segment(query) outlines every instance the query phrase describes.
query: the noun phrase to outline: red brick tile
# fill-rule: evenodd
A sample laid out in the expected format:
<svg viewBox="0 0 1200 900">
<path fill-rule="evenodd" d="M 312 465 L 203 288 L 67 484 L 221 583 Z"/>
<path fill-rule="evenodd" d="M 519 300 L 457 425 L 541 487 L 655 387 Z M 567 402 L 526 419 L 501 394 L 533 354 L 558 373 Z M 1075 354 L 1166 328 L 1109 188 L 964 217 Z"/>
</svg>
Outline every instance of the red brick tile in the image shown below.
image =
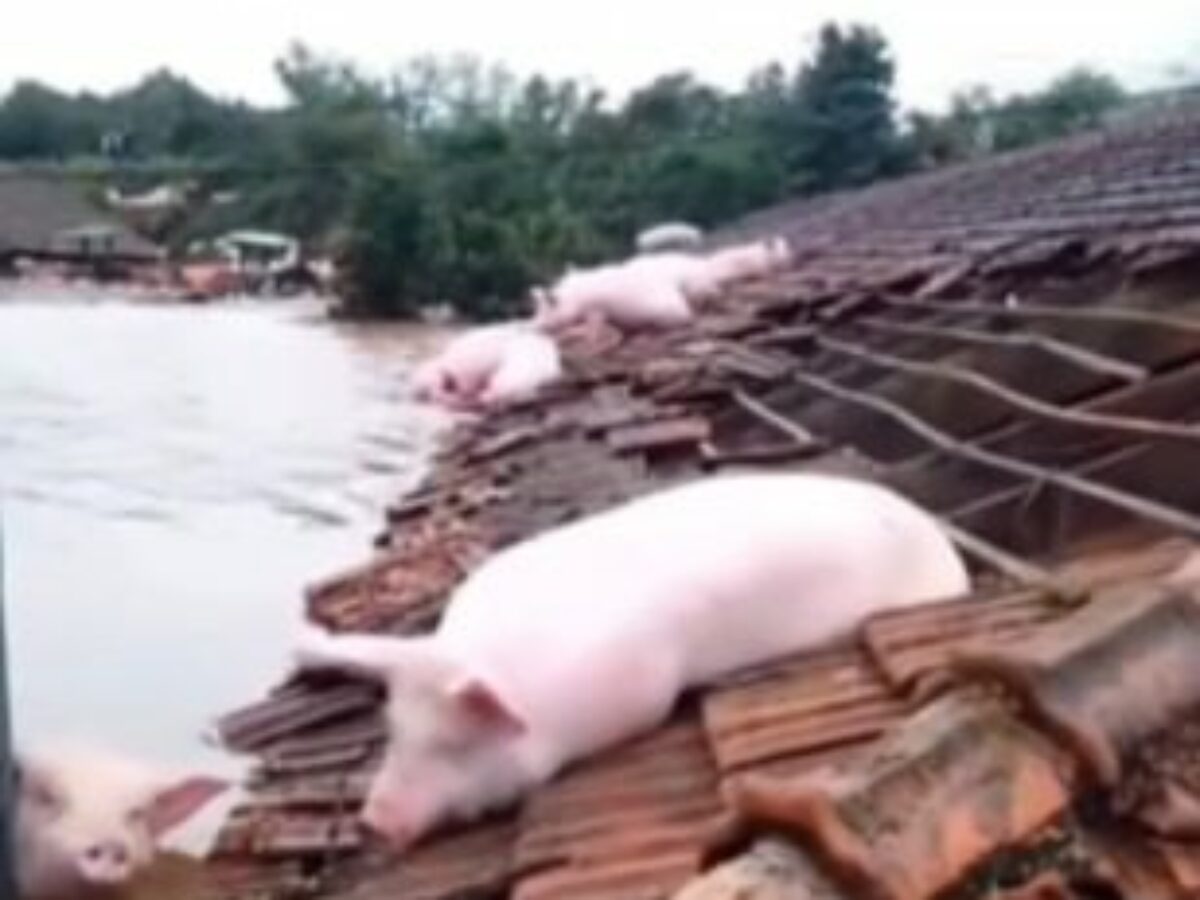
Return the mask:
<svg viewBox="0 0 1200 900">
<path fill-rule="evenodd" d="M 1023 699 L 1032 715 L 1073 750 L 1095 778 L 1108 787 L 1115 786 L 1123 773 L 1123 759 L 1143 741 L 1200 706 L 1200 604 L 1187 596 L 1146 587 L 1133 590 L 1116 590 L 1100 597 L 1071 617 L 1017 646 L 965 652 L 958 665 L 960 671 L 997 678 Z"/>
<path fill-rule="evenodd" d="M 819 848 L 819 854 L 851 883 L 893 900 L 923 900 L 949 887 L 998 850 L 1015 843 L 1063 812 L 1072 800 L 1071 761 L 1029 728 L 1011 718 L 1000 705 L 971 695 L 948 696 L 918 713 L 849 764 L 832 766 L 791 781 L 748 776 L 733 799 L 746 821 L 793 831 L 805 845 Z"/>
</svg>

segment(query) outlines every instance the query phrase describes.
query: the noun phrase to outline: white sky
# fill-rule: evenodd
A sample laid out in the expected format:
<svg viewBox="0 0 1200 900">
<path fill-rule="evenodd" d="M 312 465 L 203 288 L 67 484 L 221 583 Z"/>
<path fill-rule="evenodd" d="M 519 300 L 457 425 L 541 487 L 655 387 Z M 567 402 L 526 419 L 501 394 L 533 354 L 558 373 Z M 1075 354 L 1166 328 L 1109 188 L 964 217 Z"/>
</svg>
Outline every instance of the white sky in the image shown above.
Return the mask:
<svg viewBox="0 0 1200 900">
<path fill-rule="evenodd" d="M 1200 66 L 1200 0 L 1002 0 L 998 2 L 907 0 L 548 0 L 213 0 L 183 3 L 173 0 L 6 0 L 0 39 L 0 90 L 19 77 L 35 77 L 61 87 L 105 90 L 129 84 L 150 69 L 165 65 L 217 93 L 273 103 L 282 99 L 271 65 L 293 38 L 381 71 L 416 53 L 466 51 L 504 62 L 522 74 L 584 75 L 619 94 L 666 71 L 687 68 L 720 85 L 736 86 L 749 70 L 772 58 L 792 60 L 809 47 L 808 38 L 827 19 L 866 21 L 882 28 L 899 60 L 899 94 L 904 105 L 941 106 L 955 88 L 982 81 L 1004 92 L 1036 88 L 1069 66 L 1084 63 L 1110 71 L 1135 88 L 1161 84 L 1174 66 Z"/>
</svg>

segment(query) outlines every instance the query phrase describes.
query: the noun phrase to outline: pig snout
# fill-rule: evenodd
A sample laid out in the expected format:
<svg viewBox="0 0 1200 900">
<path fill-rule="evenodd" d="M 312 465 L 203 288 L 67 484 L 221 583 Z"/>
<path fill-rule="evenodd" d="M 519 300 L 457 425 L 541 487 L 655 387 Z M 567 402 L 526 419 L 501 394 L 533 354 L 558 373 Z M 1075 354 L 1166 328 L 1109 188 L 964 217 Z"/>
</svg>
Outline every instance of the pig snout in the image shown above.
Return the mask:
<svg viewBox="0 0 1200 900">
<path fill-rule="evenodd" d="M 99 886 L 114 886 L 126 882 L 132 874 L 133 866 L 133 853 L 127 844 L 119 840 L 107 840 L 90 844 L 81 850 L 77 863 L 83 882 Z"/>
</svg>

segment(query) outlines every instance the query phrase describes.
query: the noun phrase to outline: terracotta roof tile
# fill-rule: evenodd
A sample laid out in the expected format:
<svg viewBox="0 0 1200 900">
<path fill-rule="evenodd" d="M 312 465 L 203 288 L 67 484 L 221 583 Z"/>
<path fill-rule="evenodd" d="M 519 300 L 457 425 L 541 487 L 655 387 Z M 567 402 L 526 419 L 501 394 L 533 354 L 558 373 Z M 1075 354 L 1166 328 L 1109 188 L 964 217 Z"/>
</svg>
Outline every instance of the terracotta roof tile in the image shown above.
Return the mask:
<svg viewBox="0 0 1200 900">
<path fill-rule="evenodd" d="M 368 870 L 356 877 L 356 886 L 328 895 L 338 900 L 442 900 L 449 897 L 495 896 L 512 877 L 510 849 L 514 835 L 512 823 L 493 823 L 437 842 L 416 850 L 398 864 L 385 858 L 373 861 Z"/>
<path fill-rule="evenodd" d="M 968 599 L 924 605 L 875 616 L 863 626 L 863 639 L 873 658 L 890 683 L 899 689 L 910 687 L 918 678 L 944 666 L 957 648 L 980 639 L 1012 639 L 1035 632 L 1039 626 L 1062 617 L 1069 610 L 1048 603 L 1039 591 L 1020 591 L 991 599 L 973 597 Z"/>
<path fill-rule="evenodd" d="M 904 714 L 905 704 L 892 695 L 870 662 L 854 651 L 817 653 L 790 664 L 748 684 L 720 689 L 704 698 L 704 720 L 714 754 L 723 772 L 729 773 L 770 761 L 812 754 L 873 739 Z"/>
<path fill-rule="evenodd" d="M 629 860 L 613 857 L 587 865 L 537 874 L 521 882 L 512 894 L 513 900 L 649 900 L 662 900 L 699 872 L 699 853 L 694 851 L 664 852 L 651 844 L 643 848 L 633 847 L 628 849 L 646 852 Z"/>
<path fill-rule="evenodd" d="M 741 782 L 735 799 L 739 811 L 752 821 L 795 830 L 805 843 L 815 845 L 848 882 L 885 897 L 901 900 L 929 897 L 949 887 L 998 849 L 1012 844 L 1064 812 L 1071 802 L 1073 769 L 1070 758 L 1008 714 L 1000 704 L 958 695 L 938 701 L 904 722 L 881 743 L 844 768 L 828 767 L 789 783 L 750 775 Z"/>
<path fill-rule="evenodd" d="M 1123 778 L 1123 761 L 1143 742 L 1188 713 L 1200 709 L 1200 602 L 1189 595 L 1146 587 L 1134 591 L 1118 590 L 1092 602 L 1069 620 L 1017 645 L 966 653 L 958 662 L 959 670 L 994 676 L 1022 698 L 1038 721 L 1079 755 L 1079 761 L 1099 783 L 1112 788 Z"/>
<path fill-rule="evenodd" d="M 723 809 L 716 790 L 717 776 L 703 732 L 694 717 L 688 716 L 671 726 L 572 770 L 530 800 L 520 817 L 521 833 L 514 850 L 517 869 L 543 871 L 529 896 L 545 896 L 551 885 L 565 897 L 590 896 L 604 884 L 621 885 L 623 890 L 657 890 L 663 879 L 673 875 L 672 889 L 682 884 L 684 876 L 697 873 L 700 855 Z"/>
</svg>

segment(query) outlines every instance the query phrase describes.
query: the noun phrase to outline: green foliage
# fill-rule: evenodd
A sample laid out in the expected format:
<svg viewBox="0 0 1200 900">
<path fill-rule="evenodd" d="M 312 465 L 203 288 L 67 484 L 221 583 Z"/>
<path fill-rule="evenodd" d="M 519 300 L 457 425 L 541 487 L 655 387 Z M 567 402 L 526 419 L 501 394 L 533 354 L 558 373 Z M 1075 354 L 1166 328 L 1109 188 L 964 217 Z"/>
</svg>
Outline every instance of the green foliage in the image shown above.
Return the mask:
<svg viewBox="0 0 1200 900">
<path fill-rule="evenodd" d="M 413 316 L 425 304 L 437 300 L 430 277 L 433 262 L 440 254 L 439 242 L 430 213 L 430 207 L 421 187 L 420 173 L 414 165 L 400 160 L 389 160 L 374 164 L 357 177 L 353 189 L 346 232 L 339 249 L 340 262 L 354 274 L 344 293 L 347 313 L 358 315 L 376 314 L 397 317 Z"/>
<path fill-rule="evenodd" d="M 871 27 L 830 25 L 821 30 L 812 58 L 763 66 L 736 92 L 721 91 L 684 72 L 663 75 L 617 104 L 583 81 L 523 78 L 470 57 L 417 57 L 380 79 L 349 63 L 293 45 L 275 68 L 289 100 L 281 110 L 261 110 L 215 98 L 168 71 L 155 72 L 130 89 L 107 97 L 64 94 L 32 82 L 19 82 L 0 103 L 0 160 L 63 161 L 75 172 L 99 159 L 121 164 L 119 187 L 153 187 L 165 172 L 188 175 L 190 207 L 163 235 L 174 248 L 233 227 L 272 228 L 298 234 L 314 252 L 335 252 L 342 265 L 347 314 L 410 317 L 428 305 L 449 302 L 464 316 L 485 319 L 512 313 L 532 282 L 553 278 L 567 263 L 584 264 L 628 251 L 637 230 L 669 218 L 713 226 L 787 197 L 860 185 L 916 167 L 937 165 L 1055 137 L 1094 123 L 1125 98 L 1117 83 L 1087 70 L 1069 73 L 1042 92 L 998 100 L 983 88 L 960 93 L 946 115 L 911 114 L 899 124 L 893 94 L 896 66 L 883 36 Z M 219 191 L 235 191 L 238 202 L 219 206 L 205 201 Z"/>
<path fill-rule="evenodd" d="M 801 67 L 783 109 L 790 115 L 785 128 L 790 133 L 791 171 L 802 187 L 819 190 L 864 184 L 895 172 L 898 155 L 898 140 L 892 92 L 896 69 L 882 35 L 873 29 L 856 26 L 843 30 L 831 24 L 821 30 L 818 52 L 812 62 Z"/>
<path fill-rule="evenodd" d="M 1128 101 L 1127 95 L 1112 77 L 1078 68 L 1060 77 L 1041 92 L 1015 95 L 999 101 L 986 87 L 976 87 L 960 92 L 953 98 L 949 113 L 941 117 L 915 113 L 910 119 L 909 143 L 913 155 L 921 166 L 930 167 L 1002 151 L 1017 149 L 1066 135 L 1099 124 L 1106 114 Z"/>
</svg>

